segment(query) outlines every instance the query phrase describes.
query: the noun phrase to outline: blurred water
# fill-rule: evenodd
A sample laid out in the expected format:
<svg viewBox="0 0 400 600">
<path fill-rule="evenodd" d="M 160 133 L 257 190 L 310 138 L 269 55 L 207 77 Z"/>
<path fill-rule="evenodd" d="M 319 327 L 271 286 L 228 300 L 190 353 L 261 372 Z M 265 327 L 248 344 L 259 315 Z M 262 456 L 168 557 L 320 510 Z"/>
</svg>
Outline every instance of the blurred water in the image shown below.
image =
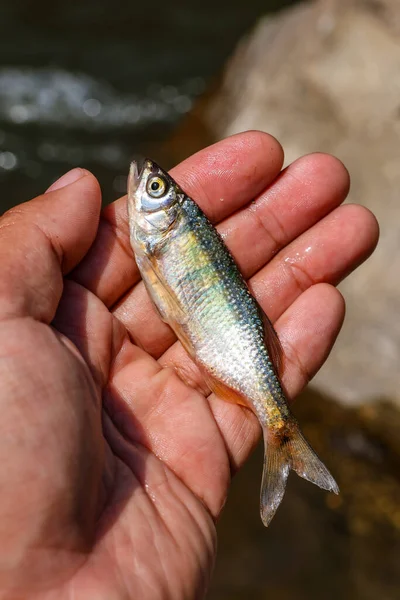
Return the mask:
<svg viewBox="0 0 400 600">
<path fill-rule="evenodd" d="M 109 201 L 124 192 L 128 160 L 149 154 L 168 163 L 168 157 L 161 155 L 160 146 L 213 76 L 217 74 L 238 40 L 260 15 L 292 2 L 254 0 L 250 3 L 206 0 L 152 2 L 151 7 L 143 3 L 86 0 L 77 4 L 45 0 L 16 0 L 0 7 L 0 160 L 1 210 L 41 192 L 55 179 L 68 169 L 78 165 L 91 169 L 101 181 L 105 200 Z"/>
</svg>

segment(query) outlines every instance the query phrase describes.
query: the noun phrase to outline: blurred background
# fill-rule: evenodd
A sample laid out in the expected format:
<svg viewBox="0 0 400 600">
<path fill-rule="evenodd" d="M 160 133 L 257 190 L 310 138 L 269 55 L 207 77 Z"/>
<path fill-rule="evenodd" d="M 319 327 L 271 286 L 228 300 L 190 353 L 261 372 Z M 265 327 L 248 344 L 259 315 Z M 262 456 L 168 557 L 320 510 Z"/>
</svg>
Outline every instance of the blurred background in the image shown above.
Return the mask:
<svg viewBox="0 0 400 600">
<path fill-rule="evenodd" d="M 0 183 L 3 189 L 1 209 L 44 191 L 51 181 L 75 165 L 82 165 L 94 171 L 101 183 L 105 201 L 113 200 L 126 191 L 125 175 L 130 158 L 148 153 L 170 164 L 168 154 L 159 149 L 185 113 L 189 112 L 195 99 L 204 91 L 209 81 L 219 72 L 243 33 L 250 29 L 265 9 L 265 0 L 254 0 L 245 8 L 241 2 L 202 0 L 173 0 L 166 3 L 154 0 L 149 8 L 146 2 L 99 0 L 83 0 L 77 3 L 57 0 L 15 0 L 0 5 Z M 276 9 L 286 3 L 277 0 L 269 0 L 270 9 Z"/>
<path fill-rule="evenodd" d="M 331 152 L 343 160 L 352 175 L 351 201 L 363 203 L 377 214 L 382 230 L 381 241 L 373 257 L 340 287 L 349 307 L 345 326 L 330 359 L 294 408 L 308 438 L 335 475 L 342 493 L 334 498 L 295 477 L 290 477 L 286 498 L 267 532 L 259 520 L 258 499 L 262 463 L 261 447 L 234 481 L 233 489 L 219 525 L 219 554 L 208 600 L 315 599 L 400 599 L 400 330 L 400 230 L 400 5 L 398 0 L 320 0 L 300 3 L 275 0 L 188 0 L 152 1 L 151 10 L 143 3 L 84 0 L 77 4 L 51 0 L 15 0 L 0 7 L 0 178 L 2 210 L 38 194 L 64 172 L 77 165 L 91 169 L 101 182 L 105 203 L 125 193 L 127 165 L 131 159 L 149 155 L 168 167 L 198 149 L 233 132 L 254 128 L 269 131 L 283 143 L 287 163 L 310 151 Z"/>
</svg>

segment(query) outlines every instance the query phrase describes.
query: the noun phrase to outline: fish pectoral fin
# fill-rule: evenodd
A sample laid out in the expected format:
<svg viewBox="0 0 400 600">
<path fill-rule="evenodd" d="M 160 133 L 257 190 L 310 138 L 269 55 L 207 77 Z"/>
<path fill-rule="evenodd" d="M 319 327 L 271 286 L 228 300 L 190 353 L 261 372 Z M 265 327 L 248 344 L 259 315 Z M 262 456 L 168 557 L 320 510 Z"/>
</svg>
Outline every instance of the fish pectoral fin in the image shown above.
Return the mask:
<svg viewBox="0 0 400 600">
<path fill-rule="evenodd" d="M 183 329 L 180 325 L 175 324 L 174 327 L 175 332 L 178 338 L 178 339 L 189 356 L 194 360 L 194 351 L 191 343 L 188 337 Z"/>
<path fill-rule="evenodd" d="M 225 384 L 217 380 L 204 370 L 203 371 L 203 375 L 206 382 L 211 391 L 215 394 L 222 399 L 231 403 L 238 404 L 249 408 L 249 404 L 243 396 L 238 392 L 234 390 Z"/>
<path fill-rule="evenodd" d="M 188 336 L 185 331 L 185 326 L 188 320 L 188 318 L 173 295 L 158 275 L 150 260 L 147 259 L 147 264 L 146 275 L 144 279 L 145 286 L 155 308 L 161 319 L 171 327 L 177 336 L 187 353 L 193 358 L 193 349 Z"/>
<path fill-rule="evenodd" d="M 264 525 L 268 526 L 276 511 L 283 497 L 289 472 L 292 469 L 301 477 L 315 484 L 325 490 L 338 494 L 339 490 L 337 484 L 328 470 L 315 453 L 304 437 L 295 420 L 285 433 L 280 436 L 274 435 L 265 427 L 263 428 L 265 449 L 264 462 L 260 499 L 260 513 Z"/>
<path fill-rule="evenodd" d="M 183 326 L 187 321 L 187 317 L 176 299 L 170 292 L 167 287 L 162 281 L 152 263 L 151 260 L 147 259 L 144 281 L 146 289 L 158 313 L 163 321 L 170 325 L 176 323 Z"/>
</svg>

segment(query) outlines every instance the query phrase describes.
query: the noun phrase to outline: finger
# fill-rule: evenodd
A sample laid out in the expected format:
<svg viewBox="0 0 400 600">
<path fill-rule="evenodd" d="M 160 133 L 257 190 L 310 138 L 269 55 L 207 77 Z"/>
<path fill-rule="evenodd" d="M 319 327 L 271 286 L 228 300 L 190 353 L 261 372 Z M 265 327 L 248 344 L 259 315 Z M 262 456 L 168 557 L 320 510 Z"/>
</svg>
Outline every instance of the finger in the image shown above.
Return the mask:
<svg viewBox="0 0 400 600">
<path fill-rule="evenodd" d="M 206 215 L 213 223 L 217 223 L 252 200 L 270 183 L 275 179 L 282 167 L 284 157 L 282 147 L 274 137 L 261 131 L 246 131 L 232 136 L 200 151 L 171 170 L 172 177 L 178 181 L 182 188 L 190 197 L 194 198 Z"/>
<path fill-rule="evenodd" d="M 285 365 L 281 380 L 288 398 L 294 399 L 309 382 L 325 362 L 329 354 L 342 326 L 345 314 L 345 302 L 340 292 L 333 286 L 326 284 L 315 284 L 298 297 L 292 305 L 280 316 L 275 326 L 284 351 Z"/>
<path fill-rule="evenodd" d="M 52 325 L 72 342 L 79 351 L 85 362 L 89 367 L 94 380 L 101 391 L 108 379 L 111 362 L 115 353 L 115 348 L 119 346 L 121 339 L 126 333 L 122 326 L 112 316 L 109 311 L 97 297 L 85 288 L 73 281 L 66 279 L 64 283 L 64 288 Z"/>
<path fill-rule="evenodd" d="M 5 213 L 0 220 L 0 259 L 2 266 L 2 275 L 0 283 L 0 318 L 15 316 L 30 316 L 43 321 L 50 322 L 54 315 L 63 287 L 62 275 L 69 272 L 84 256 L 95 238 L 101 205 L 101 195 L 97 180 L 84 169 L 75 170 L 76 180 L 61 188 L 53 190 L 26 203 L 18 206 Z"/>
<path fill-rule="evenodd" d="M 284 249 L 269 263 L 250 279 L 250 287 L 252 292 L 260 301 L 265 312 L 273 322 L 282 314 L 299 295 L 313 284 L 325 282 L 336 285 L 368 258 L 377 244 L 379 233 L 379 227 L 373 214 L 367 209 L 359 205 L 345 205 L 338 208 Z"/>
<path fill-rule="evenodd" d="M 310 288 L 299 297 L 281 317 L 275 326 L 283 346 L 285 356 L 282 383 L 289 399 L 294 399 L 303 389 L 321 367 L 327 358 L 343 323 L 345 308 L 344 301 L 338 289 L 326 284 L 318 284 Z M 229 404 L 212 394 L 209 399 L 213 414 L 229 451 L 233 468 L 237 469 L 243 464 L 258 441 L 260 434 L 260 428 L 254 415 L 245 408 Z"/>
<path fill-rule="evenodd" d="M 221 223 L 219 230 L 232 253 L 235 257 L 244 276 L 249 278 L 266 264 L 280 250 L 314 225 L 343 202 L 348 194 L 350 181 L 348 172 L 341 161 L 330 155 L 317 153 L 302 157 L 287 167 L 272 184 L 249 207 L 236 213 Z"/>
<path fill-rule="evenodd" d="M 249 202 L 263 190 L 279 173 L 283 160 L 283 150 L 274 138 L 265 133 L 252 131 L 233 136 L 195 154 L 173 169 L 171 173 L 187 194 L 193 197 L 212 220 L 217 222 Z M 127 217 L 126 196 L 107 206 L 103 212 L 97 238 L 87 257 L 74 272 L 74 280 L 92 291 L 108 306 L 113 305 L 140 277 L 134 262 L 129 240 L 129 230 Z"/>
<path fill-rule="evenodd" d="M 360 206 L 346 205 L 335 210 L 279 252 L 274 259 L 249 280 L 253 292 L 270 318 L 274 321 L 304 289 L 313 283 L 324 282 L 336 284 L 361 263 L 372 251 L 376 244 L 378 233 L 376 220 L 368 210 Z M 139 284 L 114 311 L 115 316 L 125 325 L 134 341 L 157 358 L 170 347 L 176 339 L 171 329 L 164 324 L 156 313 L 144 288 L 143 284 Z M 171 347 L 171 353 L 167 358 L 173 362 L 174 351 Z M 271 244 L 267 243 L 265 249 L 268 253 L 271 248 Z M 252 244 L 247 244 L 251 252 Z"/>
</svg>

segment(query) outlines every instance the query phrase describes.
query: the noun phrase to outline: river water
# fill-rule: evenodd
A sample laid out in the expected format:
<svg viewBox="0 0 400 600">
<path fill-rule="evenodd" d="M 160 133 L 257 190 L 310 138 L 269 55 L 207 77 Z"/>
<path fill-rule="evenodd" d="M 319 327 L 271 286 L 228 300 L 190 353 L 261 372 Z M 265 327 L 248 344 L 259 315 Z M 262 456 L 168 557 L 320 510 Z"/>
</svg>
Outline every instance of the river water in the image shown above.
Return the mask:
<svg viewBox="0 0 400 600">
<path fill-rule="evenodd" d="M 0 7 L 0 160 L 1 210 L 39 193 L 66 170 L 78 165 L 91 169 L 100 180 L 105 201 L 110 201 L 125 191 L 128 160 L 150 153 L 157 160 L 158 147 L 192 106 L 193 101 L 220 70 L 239 39 L 267 9 L 272 10 L 292 2 L 256 0 L 247 3 L 225 0 L 177 0 L 147 3 L 104 0 L 86 0 L 77 4 L 55 0 L 14 0 Z"/>
</svg>

